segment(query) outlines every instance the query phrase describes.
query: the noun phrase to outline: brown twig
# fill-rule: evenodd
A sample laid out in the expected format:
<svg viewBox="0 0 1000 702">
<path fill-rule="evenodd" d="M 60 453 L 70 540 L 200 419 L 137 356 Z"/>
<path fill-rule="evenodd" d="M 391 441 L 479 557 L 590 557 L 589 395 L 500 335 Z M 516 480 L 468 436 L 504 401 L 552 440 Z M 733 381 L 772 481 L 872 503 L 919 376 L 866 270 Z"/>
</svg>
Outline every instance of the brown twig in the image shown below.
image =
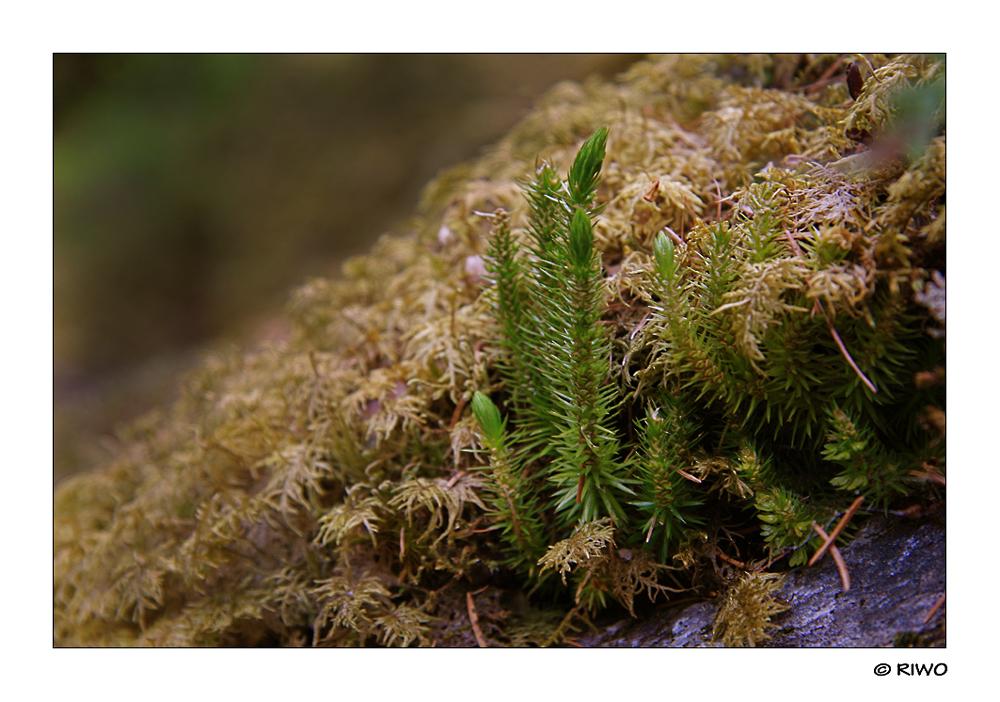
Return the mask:
<svg viewBox="0 0 1000 702">
<path fill-rule="evenodd" d="M 510 511 L 515 537 L 521 543 L 521 536 L 519 526 L 519 522 L 516 510 L 509 490 L 506 485 L 501 484 L 502 489 L 506 499 Z"/>
<path fill-rule="evenodd" d="M 782 549 L 776 554 L 772 555 L 767 561 L 762 564 L 755 567 L 753 571 L 758 572 L 767 570 L 775 563 L 788 555 L 793 550 L 787 547 Z"/>
<path fill-rule="evenodd" d="M 832 320 L 817 297 L 815 304 L 820 310 L 826 320 L 829 329 L 839 349 L 852 368 L 866 386 L 874 393 L 879 392 L 873 384 L 863 373 L 858 367 L 854 361 L 833 325 Z"/>
<path fill-rule="evenodd" d="M 804 253 L 795 238 L 789 230 L 785 229 L 784 231 L 785 235 L 789 242 L 793 250 L 797 256 L 804 258 Z"/>
<path fill-rule="evenodd" d="M 664 226 L 663 229 L 677 244 L 683 246 L 685 242 L 683 239 L 668 226 Z"/>
<path fill-rule="evenodd" d="M 812 527 L 820 536 L 826 540 L 824 547 L 828 546 L 831 555 L 837 567 L 841 577 L 844 591 L 850 590 L 850 577 L 845 563 L 837 547 L 832 544 L 832 540 L 820 526 L 813 522 Z"/>
<path fill-rule="evenodd" d="M 874 393 L 879 392 L 873 384 L 863 373 L 858 367 L 844 345 L 833 325 L 831 320 L 827 317 L 827 324 L 840 350 L 852 368 L 866 386 Z"/>
<path fill-rule="evenodd" d="M 824 535 L 825 542 L 808 562 L 809 567 L 813 565 L 821 558 L 828 548 L 832 548 L 834 540 L 839 536 L 853 515 L 864 501 L 864 496 L 859 496 L 851 505 L 828 537 Z"/>
<path fill-rule="evenodd" d="M 503 525 L 496 525 L 481 529 L 473 529 L 468 531 L 469 534 L 473 534 L 486 533 L 498 530 L 503 528 Z"/>
<path fill-rule="evenodd" d="M 731 558 L 727 556 L 720 550 L 716 548 L 716 555 L 720 558 L 726 562 L 730 564 L 744 569 L 747 567 L 746 564 Z"/>
<path fill-rule="evenodd" d="M 488 647 L 486 640 L 480 628 L 479 623 L 478 615 L 476 611 L 471 591 L 466 593 L 467 604 L 467 608 L 471 624 L 478 646 L 483 648 Z"/>
<path fill-rule="evenodd" d="M 933 606 L 932 606 L 923 619 L 923 623 L 926 624 L 940 608 L 944 604 L 945 600 L 945 594 L 943 591 L 942 593 Z"/>
<path fill-rule="evenodd" d="M 913 470 L 909 471 L 910 475 L 919 479 L 930 481 L 945 486 L 946 484 L 946 477 L 935 471 L 935 467 L 925 462 L 922 466 L 927 470 L 923 471 Z"/>
<path fill-rule="evenodd" d="M 654 202 L 658 193 L 659 187 L 659 179 L 654 180 L 651 186 L 647 192 L 643 197 L 643 199 L 650 203 Z"/>
<path fill-rule="evenodd" d="M 640 321 L 630 334 L 630 342 L 635 336 L 642 328 L 646 323 L 652 314 L 652 310 L 649 310 Z"/>
<path fill-rule="evenodd" d="M 446 484 L 446 489 L 451 489 L 459 481 L 465 476 L 468 475 L 468 471 L 464 470 L 461 470 L 453 476 Z"/>
<path fill-rule="evenodd" d="M 691 474 L 681 469 L 676 469 L 677 473 L 686 479 L 699 484 L 703 482 L 702 480 Z"/>
<path fill-rule="evenodd" d="M 459 420 L 464 409 L 467 403 L 467 398 L 463 396 L 459 401 L 454 411 L 449 424 L 449 429 L 453 429 Z"/>
<path fill-rule="evenodd" d="M 809 84 L 794 88 L 793 91 L 798 92 L 803 92 L 807 94 L 813 93 L 830 83 L 842 80 L 842 76 L 838 74 L 843 65 L 845 58 L 842 56 L 835 60 L 824 72 L 818 79 Z"/>
</svg>

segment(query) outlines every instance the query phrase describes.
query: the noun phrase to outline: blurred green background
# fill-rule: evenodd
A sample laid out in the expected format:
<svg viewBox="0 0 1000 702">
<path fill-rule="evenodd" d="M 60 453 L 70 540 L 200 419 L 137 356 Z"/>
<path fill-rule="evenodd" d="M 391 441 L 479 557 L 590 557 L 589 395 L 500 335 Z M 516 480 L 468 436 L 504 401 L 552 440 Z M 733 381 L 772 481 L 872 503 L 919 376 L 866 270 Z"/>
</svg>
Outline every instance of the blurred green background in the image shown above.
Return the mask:
<svg viewBox="0 0 1000 702">
<path fill-rule="evenodd" d="M 242 345 L 284 333 L 281 312 L 291 288 L 311 275 L 335 275 L 343 257 L 366 251 L 377 236 L 414 211 L 422 186 L 441 169 L 470 158 L 504 134 L 548 87 L 561 80 L 615 75 L 639 57 L 625 55 L 139 55 L 62 54 L 54 56 L 54 316 L 55 446 L 57 479 L 96 460 L 92 438 L 168 398 L 177 373 L 191 366 L 206 343 L 227 339 Z"/>
</svg>

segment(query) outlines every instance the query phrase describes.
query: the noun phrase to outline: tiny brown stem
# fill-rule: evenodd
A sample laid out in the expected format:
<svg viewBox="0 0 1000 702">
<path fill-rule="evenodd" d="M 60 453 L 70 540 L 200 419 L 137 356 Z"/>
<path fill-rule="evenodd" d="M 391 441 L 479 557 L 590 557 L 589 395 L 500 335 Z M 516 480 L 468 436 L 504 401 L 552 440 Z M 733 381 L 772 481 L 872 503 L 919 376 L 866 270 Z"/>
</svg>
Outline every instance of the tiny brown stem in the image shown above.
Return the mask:
<svg viewBox="0 0 1000 702">
<path fill-rule="evenodd" d="M 863 373 L 858 367 L 844 345 L 832 323 L 828 318 L 827 320 L 828 326 L 840 350 L 852 368 L 866 386 L 874 393 L 879 392 L 873 384 Z"/>
<path fill-rule="evenodd" d="M 446 484 L 446 488 L 450 489 L 465 476 L 468 475 L 468 471 L 464 470 L 461 470 L 453 476 Z"/>
<path fill-rule="evenodd" d="M 746 564 L 731 558 L 727 556 L 720 550 L 716 548 L 716 555 L 720 558 L 726 562 L 730 564 L 744 569 L 747 567 Z"/>
<path fill-rule="evenodd" d="M 663 230 L 675 241 L 678 245 L 683 246 L 685 242 L 681 237 L 668 226 L 664 226 Z"/>
<path fill-rule="evenodd" d="M 449 429 L 453 429 L 459 420 L 464 409 L 467 403 L 467 397 L 461 397 L 457 405 L 450 420 Z"/>
<path fill-rule="evenodd" d="M 784 232 L 789 243 L 796 255 L 804 258 L 804 253 L 801 248 L 798 244 L 797 241 L 790 231 L 786 229 Z"/>
<path fill-rule="evenodd" d="M 652 310 L 649 310 L 640 321 L 636 327 L 632 331 L 629 337 L 631 341 L 635 336 L 642 328 L 646 323 L 652 314 Z"/>
<path fill-rule="evenodd" d="M 513 529 L 514 529 L 515 537 L 520 544 L 522 542 L 517 513 L 509 489 L 505 484 L 501 484 L 501 487 L 505 496 L 510 511 Z M 579 503 L 579 496 L 577 501 Z"/>
<path fill-rule="evenodd" d="M 943 592 L 934 604 L 927 613 L 923 619 L 923 623 L 926 624 L 940 608 L 944 604 L 945 600 L 945 593 Z"/>
<path fill-rule="evenodd" d="M 841 577 L 844 591 L 850 590 L 850 577 L 846 565 L 838 548 L 832 544 L 832 538 L 826 534 L 826 532 L 813 521 L 812 527 L 821 537 L 826 540 L 825 546 L 829 545 L 829 551 L 837 567 Z"/>
<path fill-rule="evenodd" d="M 681 469 L 676 469 L 678 474 L 686 479 L 699 484 L 703 482 L 702 480 L 691 474 Z"/>
<path fill-rule="evenodd" d="M 851 505 L 830 534 L 829 536 L 824 536 L 825 542 L 809 561 L 808 565 L 811 566 L 819 560 L 828 548 L 833 547 L 833 542 L 840 534 L 864 500 L 864 496 L 859 496 Z"/>
<path fill-rule="evenodd" d="M 826 320 L 829 329 L 839 349 L 851 367 L 867 387 L 874 393 L 879 392 L 873 384 L 863 373 L 858 367 L 851 356 L 833 325 L 832 321 L 822 305 L 817 298 L 816 301 Z"/>
<path fill-rule="evenodd" d="M 651 186 L 647 192 L 642 198 L 648 202 L 654 202 L 658 193 L 659 187 L 659 180 L 654 180 Z"/>
<path fill-rule="evenodd" d="M 467 609 L 472 627 L 478 646 L 482 648 L 489 647 L 479 625 L 478 615 L 473 600 L 472 592 L 466 592 L 467 605 Z"/>
</svg>

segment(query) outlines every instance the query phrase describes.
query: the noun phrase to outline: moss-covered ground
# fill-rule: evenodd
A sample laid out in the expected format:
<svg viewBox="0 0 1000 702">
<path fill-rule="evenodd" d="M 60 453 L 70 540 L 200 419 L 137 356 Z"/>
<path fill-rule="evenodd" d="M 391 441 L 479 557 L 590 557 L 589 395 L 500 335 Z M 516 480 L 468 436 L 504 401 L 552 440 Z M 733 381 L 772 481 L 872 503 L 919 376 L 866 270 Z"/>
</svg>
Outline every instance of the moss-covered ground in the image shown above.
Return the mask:
<svg viewBox="0 0 1000 702">
<path fill-rule="evenodd" d="M 287 309 L 294 329 L 288 340 L 209 356 L 183 383 L 181 398 L 120 430 L 116 455 L 96 470 L 67 480 L 55 492 L 55 638 L 57 645 L 549 645 L 566 643 L 606 606 L 634 612 L 650 601 L 718 592 L 731 616 L 717 625 L 721 640 L 734 645 L 766 641 L 769 615 L 783 608 L 770 594 L 782 571 L 809 559 L 857 500 L 864 498 L 841 538 L 871 509 L 912 514 L 941 503 L 945 479 L 945 131 L 943 58 L 924 56 L 697 56 L 660 57 L 640 62 L 616 80 L 561 84 L 482 158 L 447 171 L 428 185 L 416 216 L 344 266 L 341 278 L 311 280 L 295 291 Z M 603 470 L 623 487 L 614 508 L 597 492 L 595 514 L 574 508 L 566 451 L 537 445 L 528 420 L 543 389 L 573 405 L 557 364 L 549 385 L 512 372 L 510 334 L 497 311 L 495 244 L 501 220 L 521 249 L 522 270 L 551 293 L 544 261 L 529 244 L 540 214 L 530 195 L 547 192 L 541 172 L 562 183 L 583 143 L 603 126 L 608 135 L 591 209 L 600 339 L 586 347 L 608 353 L 579 361 L 602 386 L 602 410 L 579 436 L 580 445 L 606 445 Z M 498 466 L 472 404 L 478 391 L 500 410 L 510 434 L 509 468 Z M 552 322 L 525 332 L 531 349 L 555 349 L 555 315 L 541 309 L 533 318 Z M 541 550 L 529 557 L 517 546 L 518 516 L 530 507 Z M 586 497 L 595 473 L 581 467 L 575 503 Z"/>
</svg>

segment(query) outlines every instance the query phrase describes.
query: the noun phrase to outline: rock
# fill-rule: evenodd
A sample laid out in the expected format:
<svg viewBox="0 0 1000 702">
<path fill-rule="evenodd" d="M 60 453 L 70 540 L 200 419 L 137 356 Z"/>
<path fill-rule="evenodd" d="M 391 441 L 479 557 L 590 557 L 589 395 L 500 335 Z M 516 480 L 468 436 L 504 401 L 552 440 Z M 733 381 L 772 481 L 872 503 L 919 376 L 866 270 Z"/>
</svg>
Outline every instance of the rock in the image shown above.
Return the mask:
<svg viewBox="0 0 1000 702">
<path fill-rule="evenodd" d="M 790 573 L 780 596 L 791 608 L 775 617 L 772 638 L 763 645 L 771 647 L 830 647 L 945 646 L 945 614 L 942 606 L 928 618 L 928 614 L 945 591 L 945 531 L 943 520 L 905 521 L 876 518 L 868 522 L 850 544 L 840 550 L 851 576 L 851 589 L 845 592 L 837 569 L 831 558 L 824 558 L 817 566 L 799 568 Z M 718 606 L 712 601 L 658 613 L 646 619 L 622 621 L 577 639 L 579 645 L 597 647 L 690 647 L 713 646 L 712 633 Z"/>
</svg>

